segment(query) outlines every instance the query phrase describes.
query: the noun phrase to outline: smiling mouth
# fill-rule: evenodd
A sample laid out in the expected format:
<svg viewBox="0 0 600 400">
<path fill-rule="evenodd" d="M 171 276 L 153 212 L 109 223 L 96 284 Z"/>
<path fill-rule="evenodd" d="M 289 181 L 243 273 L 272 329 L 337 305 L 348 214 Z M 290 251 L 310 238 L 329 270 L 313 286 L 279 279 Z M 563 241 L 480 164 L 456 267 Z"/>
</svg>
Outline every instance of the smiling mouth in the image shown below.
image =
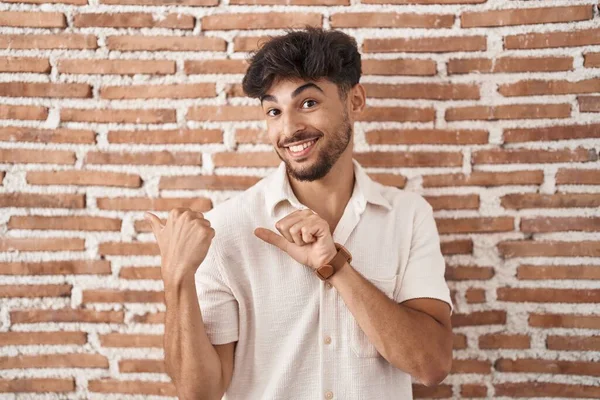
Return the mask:
<svg viewBox="0 0 600 400">
<path fill-rule="evenodd" d="M 319 138 L 316 138 L 312 140 L 295 146 L 286 147 L 288 154 L 294 158 L 298 158 L 303 157 L 307 155 L 311 152 Z"/>
</svg>

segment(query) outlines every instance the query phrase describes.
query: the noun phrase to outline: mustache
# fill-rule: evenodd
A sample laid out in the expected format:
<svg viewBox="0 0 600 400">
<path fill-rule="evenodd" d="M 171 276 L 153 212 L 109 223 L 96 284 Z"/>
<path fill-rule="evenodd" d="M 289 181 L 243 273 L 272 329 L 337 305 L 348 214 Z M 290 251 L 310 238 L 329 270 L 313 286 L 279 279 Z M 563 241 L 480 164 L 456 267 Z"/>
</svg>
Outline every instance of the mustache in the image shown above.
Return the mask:
<svg viewBox="0 0 600 400">
<path fill-rule="evenodd" d="M 296 135 L 281 142 L 279 144 L 280 147 L 285 147 L 289 145 L 290 144 L 301 141 L 313 138 L 318 138 L 322 136 L 320 133 L 316 133 L 308 132 L 307 133 L 303 133 Z"/>
</svg>

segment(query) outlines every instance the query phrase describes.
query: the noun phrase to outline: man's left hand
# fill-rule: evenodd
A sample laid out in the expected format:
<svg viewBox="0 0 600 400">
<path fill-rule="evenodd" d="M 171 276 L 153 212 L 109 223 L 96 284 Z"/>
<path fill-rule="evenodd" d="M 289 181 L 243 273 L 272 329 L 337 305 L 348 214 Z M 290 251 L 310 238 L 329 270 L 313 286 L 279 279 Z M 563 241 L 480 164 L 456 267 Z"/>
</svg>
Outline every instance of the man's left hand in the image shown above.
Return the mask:
<svg viewBox="0 0 600 400">
<path fill-rule="evenodd" d="M 278 234 L 268 229 L 260 227 L 254 230 L 254 234 L 262 240 L 279 248 L 285 252 L 298 262 L 315 269 L 328 262 L 335 256 L 337 252 L 330 230 L 329 224 L 317 214 L 309 209 L 295 211 L 278 221 L 275 225 L 281 235 Z"/>
</svg>

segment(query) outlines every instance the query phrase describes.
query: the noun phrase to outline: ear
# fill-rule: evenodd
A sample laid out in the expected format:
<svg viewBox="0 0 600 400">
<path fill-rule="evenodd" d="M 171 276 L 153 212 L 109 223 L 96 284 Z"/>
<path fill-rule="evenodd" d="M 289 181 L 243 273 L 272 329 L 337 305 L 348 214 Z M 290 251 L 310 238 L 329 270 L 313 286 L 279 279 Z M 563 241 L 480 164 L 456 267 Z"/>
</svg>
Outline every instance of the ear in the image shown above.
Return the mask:
<svg viewBox="0 0 600 400">
<path fill-rule="evenodd" d="M 362 84 L 358 83 L 349 91 L 350 110 L 354 116 L 358 115 L 362 112 L 366 105 L 366 90 Z"/>
</svg>

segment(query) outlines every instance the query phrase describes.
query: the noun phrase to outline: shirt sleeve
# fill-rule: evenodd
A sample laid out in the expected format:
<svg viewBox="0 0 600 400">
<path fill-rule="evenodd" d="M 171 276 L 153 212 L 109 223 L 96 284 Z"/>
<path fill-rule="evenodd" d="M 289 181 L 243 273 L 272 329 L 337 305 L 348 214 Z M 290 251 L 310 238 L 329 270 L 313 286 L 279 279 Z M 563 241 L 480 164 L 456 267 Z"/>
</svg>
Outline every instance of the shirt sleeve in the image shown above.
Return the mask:
<svg viewBox="0 0 600 400">
<path fill-rule="evenodd" d="M 222 273 L 222 259 L 216 248 L 216 244 L 214 241 L 209 248 L 206 258 L 199 267 L 195 275 L 195 279 L 199 304 L 206 332 L 209 339 L 212 344 L 222 344 L 237 341 L 239 333 L 239 310 L 238 303 L 232 292 L 230 286 Z"/>
<path fill-rule="evenodd" d="M 432 298 L 441 300 L 449 304 L 452 315 L 453 307 L 450 295 L 450 291 L 445 279 L 445 261 L 441 251 L 439 235 L 433 215 L 433 210 L 430 204 L 423 199 L 424 206 L 418 208 L 414 226 L 407 265 L 403 273 L 402 279 L 398 290 L 395 294 L 395 300 L 400 303 L 407 300 L 417 298 Z"/>
</svg>

